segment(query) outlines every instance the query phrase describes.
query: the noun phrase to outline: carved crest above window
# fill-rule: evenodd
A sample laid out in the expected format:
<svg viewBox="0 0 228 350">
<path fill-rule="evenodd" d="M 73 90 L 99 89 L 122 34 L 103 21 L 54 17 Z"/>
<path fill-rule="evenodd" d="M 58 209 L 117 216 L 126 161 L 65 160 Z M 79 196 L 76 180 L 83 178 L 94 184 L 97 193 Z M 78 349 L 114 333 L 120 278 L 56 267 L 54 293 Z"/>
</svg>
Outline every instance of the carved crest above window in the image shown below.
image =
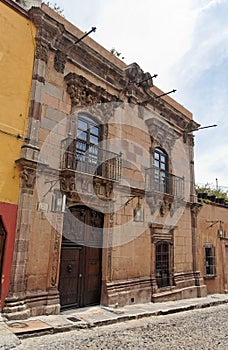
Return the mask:
<svg viewBox="0 0 228 350">
<path fill-rule="evenodd" d="M 104 103 L 109 102 L 117 102 L 118 100 L 117 96 L 113 95 L 109 93 L 103 88 L 94 84 L 84 77 L 75 73 L 69 73 L 64 78 L 67 84 L 67 91 L 71 97 L 71 101 L 73 106 L 88 106 L 96 104 Z"/>
</svg>

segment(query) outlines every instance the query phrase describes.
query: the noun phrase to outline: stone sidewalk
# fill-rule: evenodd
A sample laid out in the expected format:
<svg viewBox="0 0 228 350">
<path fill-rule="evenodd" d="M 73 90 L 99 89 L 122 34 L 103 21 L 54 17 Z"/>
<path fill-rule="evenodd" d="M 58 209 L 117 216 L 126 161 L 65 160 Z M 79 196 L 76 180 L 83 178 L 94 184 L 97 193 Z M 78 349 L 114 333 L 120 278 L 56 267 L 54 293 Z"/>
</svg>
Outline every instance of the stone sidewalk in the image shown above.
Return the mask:
<svg viewBox="0 0 228 350">
<path fill-rule="evenodd" d="M 20 344 L 20 338 L 42 335 L 42 334 L 63 332 L 83 328 L 89 328 L 107 324 L 111 324 L 119 322 L 146 317 L 163 315 L 200 308 L 203 308 L 228 303 L 228 294 L 215 294 L 202 298 L 187 299 L 157 303 L 135 304 L 130 305 L 120 308 L 115 308 L 100 306 L 95 306 L 78 309 L 73 309 L 63 312 L 59 315 L 39 316 L 23 320 L 9 321 L 0 319 L 0 349 L 10 349 Z"/>
</svg>

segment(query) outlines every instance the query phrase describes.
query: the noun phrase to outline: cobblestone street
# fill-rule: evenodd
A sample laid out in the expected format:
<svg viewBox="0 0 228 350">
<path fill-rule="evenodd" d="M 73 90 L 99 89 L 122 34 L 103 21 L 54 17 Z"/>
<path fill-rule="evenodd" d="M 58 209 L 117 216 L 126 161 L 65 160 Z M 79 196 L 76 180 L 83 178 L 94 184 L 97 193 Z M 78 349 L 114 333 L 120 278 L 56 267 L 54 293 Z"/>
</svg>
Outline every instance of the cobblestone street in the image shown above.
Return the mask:
<svg viewBox="0 0 228 350">
<path fill-rule="evenodd" d="M 212 307 L 163 316 L 151 317 L 108 326 L 97 327 L 90 329 L 79 330 L 51 335 L 47 335 L 25 339 L 21 339 L 21 344 L 15 348 L 18 350 L 54 350 L 93 349 L 105 350 L 108 349 L 124 349 L 139 350 L 143 349 L 158 350 L 186 349 L 197 350 L 228 350 L 228 305 L 221 305 Z"/>
</svg>

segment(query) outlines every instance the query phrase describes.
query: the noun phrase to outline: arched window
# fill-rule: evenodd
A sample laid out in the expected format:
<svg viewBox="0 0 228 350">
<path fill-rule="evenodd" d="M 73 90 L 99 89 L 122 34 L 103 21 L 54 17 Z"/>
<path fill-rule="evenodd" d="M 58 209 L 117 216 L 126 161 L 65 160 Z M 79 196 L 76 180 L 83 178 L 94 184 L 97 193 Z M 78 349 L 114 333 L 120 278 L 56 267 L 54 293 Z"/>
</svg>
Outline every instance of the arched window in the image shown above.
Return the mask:
<svg viewBox="0 0 228 350">
<path fill-rule="evenodd" d="M 160 148 L 155 148 L 154 153 L 154 186 L 155 190 L 160 192 L 169 193 L 168 188 L 169 190 L 168 179 L 168 157 L 166 153 Z"/>
</svg>

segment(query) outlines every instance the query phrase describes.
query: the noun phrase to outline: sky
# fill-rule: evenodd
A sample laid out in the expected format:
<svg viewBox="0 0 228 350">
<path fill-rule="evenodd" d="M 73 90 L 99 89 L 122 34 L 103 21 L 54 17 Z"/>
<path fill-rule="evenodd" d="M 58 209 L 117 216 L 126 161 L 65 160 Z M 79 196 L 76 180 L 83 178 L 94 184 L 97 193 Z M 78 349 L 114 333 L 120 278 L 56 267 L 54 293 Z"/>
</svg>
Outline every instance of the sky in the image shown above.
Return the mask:
<svg viewBox="0 0 228 350">
<path fill-rule="evenodd" d="M 89 35 L 108 50 L 114 48 L 121 53 L 121 57 L 126 64 L 137 62 L 144 71 L 159 74 L 153 83 L 165 92 L 175 89 L 177 93 L 170 95 L 193 113 L 194 120 L 203 126 L 217 124 L 217 127 L 195 131 L 195 171 L 196 183 L 200 185 L 208 184 L 212 187 L 216 187 L 216 179 L 219 187 L 228 190 L 228 38 L 228 0 L 107 0 L 56 0 L 66 18 L 83 31 L 88 32 L 93 26 L 97 27 L 96 32 Z"/>
</svg>

